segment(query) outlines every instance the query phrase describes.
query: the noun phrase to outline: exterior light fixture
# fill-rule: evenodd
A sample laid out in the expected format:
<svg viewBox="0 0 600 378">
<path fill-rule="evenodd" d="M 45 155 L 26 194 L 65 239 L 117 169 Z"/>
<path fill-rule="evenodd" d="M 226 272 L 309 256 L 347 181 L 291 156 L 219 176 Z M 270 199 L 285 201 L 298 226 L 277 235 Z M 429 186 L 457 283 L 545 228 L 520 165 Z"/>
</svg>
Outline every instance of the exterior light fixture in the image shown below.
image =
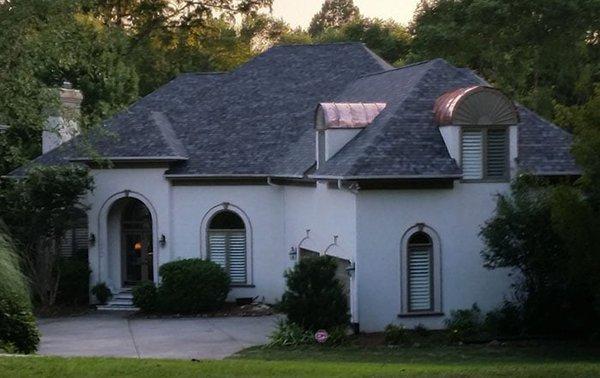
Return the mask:
<svg viewBox="0 0 600 378">
<path fill-rule="evenodd" d="M 289 255 L 291 261 L 295 261 L 297 257 L 297 253 L 298 255 L 296 248 L 293 246 L 290 248 Z"/>
<path fill-rule="evenodd" d="M 353 276 L 356 269 L 355 263 L 353 262 L 352 261 L 346 269 L 345 269 L 348 276 L 351 277 Z"/>
<path fill-rule="evenodd" d="M 138 252 L 142 250 L 142 243 L 140 242 L 136 242 L 133 247 L 136 252 Z"/>
<path fill-rule="evenodd" d="M 90 233 L 88 238 L 89 244 L 90 246 L 94 246 L 96 241 L 96 237 L 94 233 Z"/>
<path fill-rule="evenodd" d="M 164 248 L 166 244 L 166 236 L 163 234 L 161 234 L 161 236 L 159 240 L 159 245 Z"/>
</svg>

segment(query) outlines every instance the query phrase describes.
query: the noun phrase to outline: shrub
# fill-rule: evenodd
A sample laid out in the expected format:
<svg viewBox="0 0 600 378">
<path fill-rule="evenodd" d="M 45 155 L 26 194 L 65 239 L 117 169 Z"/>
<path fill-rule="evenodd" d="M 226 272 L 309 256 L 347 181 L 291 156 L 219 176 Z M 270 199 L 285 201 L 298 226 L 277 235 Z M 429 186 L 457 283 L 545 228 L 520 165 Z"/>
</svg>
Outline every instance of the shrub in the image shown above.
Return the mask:
<svg viewBox="0 0 600 378">
<path fill-rule="evenodd" d="M 89 278 L 91 273 L 87 259 L 77 258 L 72 259 L 61 259 L 58 266 L 60 271 L 59 287 L 57 295 L 57 303 L 68 305 L 87 305 L 89 302 Z"/>
<path fill-rule="evenodd" d="M 407 329 L 402 325 L 396 325 L 390 324 L 386 326 L 384 332 L 385 342 L 390 345 L 400 345 L 408 343 L 410 339 Z"/>
<path fill-rule="evenodd" d="M 151 281 L 145 281 L 140 283 L 133 288 L 133 303 L 136 307 L 140 308 L 141 311 L 149 313 L 157 311 L 159 309 L 158 302 L 157 290 L 155 284 Z"/>
<path fill-rule="evenodd" d="M 523 333 L 523 318 L 522 309 L 517 305 L 511 302 L 505 301 L 502 306 L 486 314 L 483 326 L 484 330 L 493 337 L 498 337 L 515 336 Z"/>
<path fill-rule="evenodd" d="M 426 328 L 423 324 L 418 324 L 418 325 L 414 327 L 414 331 L 417 336 L 422 337 L 428 337 L 430 334 L 430 330 Z"/>
<path fill-rule="evenodd" d="M 298 325 L 294 323 L 284 321 L 280 321 L 275 331 L 269 337 L 270 341 L 269 346 L 295 346 L 309 344 L 314 342 L 314 336 L 311 331 L 307 331 Z"/>
<path fill-rule="evenodd" d="M 327 256 L 302 259 L 293 269 L 286 271 L 285 276 L 287 284 L 287 288 L 278 307 L 287 315 L 289 321 L 298 325 L 303 329 L 313 331 L 320 329 L 330 330 L 339 326 L 346 326 L 349 321 L 348 306 L 347 299 L 343 291 L 341 283 L 335 278 L 335 274 L 337 266 L 332 257 Z"/>
<path fill-rule="evenodd" d="M 482 330 L 482 316 L 481 311 L 477 305 L 474 303 L 471 309 L 452 310 L 449 318 L 445 320 L 445 325 L 451 331 L 451 336 L 461 341 L 478 336 Z"/>
<path fill-rule="evenodd" d="M 287 321 L 280 321 L 276 329 L 269 338 L 270 339 L 269 346 L 294 346 L 315 344 L 331 346 L 341 345 L 348 341 L 347 331 L 347 327 L 343 326 L 338 326 L 333 328 L 329 331 L 327 340 L 322 344 L 316 341 L 315 336 L 315 332 L 303 329 L 302 327 L 294 323 Z"/>
<path fill-rule="evenodd" d="M 35 352 L 39 343 L 39 335 L 35 319 L 31 311 L 31 305 L 28 291 L 25 279 L 19 268 L 19 263 L 15 252 L 13 246 L 8 239 L 0 233 L 0 348 L 8 352 L 30 353 Z"/>
<path fill-rule="evenodd" d="M 179 313 L 195 313 L 216 310 L 222 307 L 230 290 L 230 280 L 228 274 L 217 264 L 210 261 L 198 259 L 186 259 L 167 263 L 161 266 L 159 271 L 162 281 L 158 289 L 158 297 L 161 310 Z"/>
<path fill-rule="evenodd" d="M 109 299 L 112 298 L 112 293 L 105 283 L 103 282 L 102 282 L 97 284 L 93 287 L 91 291 L 93 295 L 95 295 L 96 299 L 98 300 L 100 304 L 106 304 Z"/>
</svg>

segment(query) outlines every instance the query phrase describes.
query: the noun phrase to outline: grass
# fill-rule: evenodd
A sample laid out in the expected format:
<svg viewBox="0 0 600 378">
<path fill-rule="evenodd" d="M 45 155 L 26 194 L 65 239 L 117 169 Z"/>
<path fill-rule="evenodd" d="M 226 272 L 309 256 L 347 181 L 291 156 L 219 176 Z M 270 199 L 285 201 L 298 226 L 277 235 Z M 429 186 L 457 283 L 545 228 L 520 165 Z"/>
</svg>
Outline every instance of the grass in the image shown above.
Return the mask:
<svg viewBox="0 0 600 378">
<path fill-rule="evenodd" d="M 407 348 L 374 347 L 370 348 L 352 347 L 325 348 L 315 347 L 291 348 L 250 348 L 229 359 L 221 361 L 202 361 L 100 358 L 18 357 L 0 357 L 0 376 L 21 377 L 37 376 L 48 377 L 101 377 L 108 376 L 155 377 L 178 376 L 226 377 L 235 376 L 258 377 L 280 376 L 297 377 L 380 377 L 404 375 L 415 376 L 523 376 L 531 377 L 600 376 L 600 349 L 557 345 L 538 347 L 492 347 L 470 346 Z"/>
</svg>

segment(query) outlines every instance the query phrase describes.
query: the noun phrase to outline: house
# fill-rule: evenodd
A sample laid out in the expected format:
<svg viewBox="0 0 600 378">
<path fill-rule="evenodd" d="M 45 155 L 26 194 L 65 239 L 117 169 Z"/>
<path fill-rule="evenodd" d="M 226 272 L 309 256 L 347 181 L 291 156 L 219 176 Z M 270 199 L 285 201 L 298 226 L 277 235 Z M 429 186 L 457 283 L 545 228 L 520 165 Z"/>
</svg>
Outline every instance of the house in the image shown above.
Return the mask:
<svg viewBox="0 0 600 378">
<path fill-rule="evenodd" d="M 350 298 L 352 321 L 364 331 L 381 331 L 389 322 L 440 328 L 451 310 L 469 307 L 476 302 L 487 311 L 511 295 L 509 270 L 485 270 L 480 253 L 484 246 L 477 233 L 493 213 L 497 194 L 508 191 L 510 179 L 521 173 L 550 177 L 579 175 L 580 171 L 569 152 L 572 136 L 512 100 L 471 71 L 439 59 L 393 68 L 360 43 L 275 46 L 232 72 L 183 74 L 105 122 L 102 133 L 90 137 L 94 155 L 77 137 L 43 154 L 35 162 L 42 164 L 86 163 L 95 179 L 95 190 L 87 195 L 89 251 L 92 284 L 104 281 L 116 293 L 142 280 L 158 280 L 158 267 L 165 262 L 198 256 L 221 264 L 232 278 L 230 299 L 256 297 L 274 303 L 285 290 L 283 272 L 308 255 L 325 254 L 336 257 Z M 60 93 L 76 107 L 81 98 L 68 87 Z M 111 162 L 110 167 L 100 164 L 94 154 Z"/>
</svg>

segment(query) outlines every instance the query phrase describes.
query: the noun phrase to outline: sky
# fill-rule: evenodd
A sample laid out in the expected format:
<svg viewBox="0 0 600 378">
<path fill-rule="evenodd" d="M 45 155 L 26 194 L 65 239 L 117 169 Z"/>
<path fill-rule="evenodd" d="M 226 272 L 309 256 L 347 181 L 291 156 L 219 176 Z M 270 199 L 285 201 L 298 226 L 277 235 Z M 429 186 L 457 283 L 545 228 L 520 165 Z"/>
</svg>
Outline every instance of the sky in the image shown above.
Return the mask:
<svg viewBox="0 0 600 378">
<path fill-rule="evenodd" d="M 367 17 L 387 19 L 391 18 L 400 23 L 406 25 L 411 21 L 419 0 L 354 0 L 354 4 L 359 7 L 361 14 Z M 307 28 L 314 14 L 320 10 L 323 0 L 274 0 L 273 7 L 273 15 L 277 18 L 282 18 L 293 27 L 300 26 Z"/>
</svg>

